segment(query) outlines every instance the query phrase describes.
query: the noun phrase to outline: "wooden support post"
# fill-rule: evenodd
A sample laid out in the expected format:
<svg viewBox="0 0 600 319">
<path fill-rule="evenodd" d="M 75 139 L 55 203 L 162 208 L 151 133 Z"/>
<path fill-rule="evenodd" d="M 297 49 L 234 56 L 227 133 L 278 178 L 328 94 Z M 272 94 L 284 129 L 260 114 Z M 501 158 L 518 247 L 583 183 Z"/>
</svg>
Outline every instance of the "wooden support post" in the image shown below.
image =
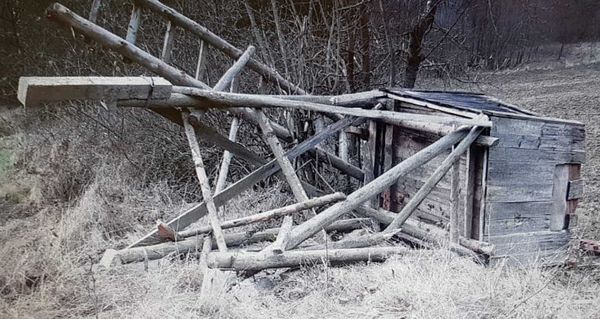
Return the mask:
<svg viewBox="0 0 600 319">
<path fill-rule="evenodd" d="M 303 202 L 309 199 L 289 159 L 285 156 L 285 152 L 279 141 L 275 135 L 267 117 L 261 110 L 257 110 L 256 112 L 258 116 L 261 129 L 262 129 L 264 138 L 269 145 L 295 197 L 298 202 Z M 281 228 L 278 238 L 271 248 L 273 252 L 279 254 L 285 251 L 289 234 L 293 224 L 293 220 L 291 216 L 285 216 Z M 316 216 L 314 209 L 309 209 L 311 216 Z M 324 240 L 326 240 L 326 234 L 323 230 Z"/>
<path fill-rule="evenodd" d="M 160 77 L 93 77 L 20 77 L 19 81 L 17 97 L 22 104 L 27 107 L 33 107 L 38 106 L 43 103 L 50 102 L 70 100 L 102 100 L 110 102 L 122 99 L 135 99 L 143 101 L 149 101 L 159 99 L 163 100 L 168 99 L 171 94 L 172 86 L 170 82 Z"/>
<path fill-rule="evenodd" d="M 215 204 L 220 206 L 232 198 L 238 195 L 251 186 L 279 171 L 279 167 L 276 159 L 271 161 L 257 169 L 245 177 L 216 194 L 214 198 Z M 325 140 L 332 135 L 351 125 L 358 125 L 364 121 L 364 119 L 345 118 L 328 126 L 321 132 L 302 142 L 292 149 L 286 152 L 286 156 L 291 160 L 314 148 L 321 142 Z M 184 212 L 167 223 L 171 227 L 176 230 L 181 230 L 207 214 L 207 205 L 205 202 L 197 205 Z M 156 235 L 156 229 L 129 246 L 129 248 L 162 241 Z"/>
<path fill-rule="evenodd" d="M 137 39 L 137 35 L 141 21 L 142 9 L 140 6 L 134 3 L 133 6 L 132 12 L 128 26 L 127 30 L 126 41 L 132 44 L 135 44 Z"/>
<path fill-rule="evenodd" d="M 162 60 L 167 63 L 171 62 L 170 61 L 173 45 L 176 32 L 176 28 L 171 21 L 168 21 L 167 23 L 161 56 L 161 60 Z"/>
<path fill-rule="evenodd" d="M 460 156 L 463 154 L 460 154 L 456 159 L 453 164 L 451 170 L 451 188 L 450 193 L 451 201 L 450 224 L 450 240 L 455 243 L 458 243 L 459 239 L 460 230 L 459 221 L 459 205 L 460 183 Z M 465 148 L 465 152 L 469 149 L 471 145 Z M 453 149 L 454 152 L 457 149 Z"/>
<path fill-rule="evenodd" d="M 251 224 L 269 220 L 275 218 L 288 216 L 301 211 L 325 205 L 345 199 L 345 195 L 340 192 L 331 194 L 311 199 L 298 203 L 293 204 L 283 207 L 267 211 L 261 213 L 232 220 L 221 223 L 221 228 L 226 229 L 238 227 Z M 199 228 L 182 231 L 177 234 L 176 237 L 181 239 L 201 234 L 209 233 L 213 230 L 211 226 L 204 226 Z"/>
<path fill-rule="evenodd" d="M 291 249 L 296 247 L 305 240 L 319 231 L 343 214 L 352 210 L 393 184 L 402 176 L 404 176 L 416 168 L 426 163 L 462 139 L 467 133 L 465 129 L 460 129 L 453 133 L 440 138 L 439 140 L 398 164 L 394 167 L 368 184 L 357 190 L 348 196 L 346 200 L 336 204 L 325 210 L 319 214 L 296 227 L 292 231 L 287 249 Z"/>
<path fill-rule="evenodd" d="M 394 125 L 385 125 L 385 133 L 383 139 L 383 162 L 382 173 L 386 172 L 392 168 L 394 159 Z M 388 210 L 392 210 L 392 195 L 395 191 L 394 189 L 394 185 L 393 185 L 384 192 L 383 196 L 382 207 Z M 392 102 L 390 103 L 386 103 L 386 109 L 394 111 L 394 103 Z"/>
<path fill-rule="evenodd" d="M 483 128 L 473 127 L 469 133 L 458 145 L 426 181 L 425 183 L 410 200 L 398 215 L 392 223 L 390 223 L 384 231 L 392 231 L 402 226 L 402 225 L 413 213 L 424 199 L 443 177 L 450 168 L 470 146 L 481 132 Z"/>
<path fill-rule="evenodd" d="M 387 247 L 344 249 L 318 250 L 301 251 L 299 250 L 287 251 L 281 255 L 273 256 L 266 256 L 263 254 L 246 252 L 224 253 L 210 253 L 208 257 L 208 266 L 214 268 L 220 268 L 224 270 L 251 271 L 257 271 L 272 268 L 282 268 L 297 267 L 303 265 L 312 265 L 324 262 L 328 264 L 331 263 L 340 263 L 344 264 L 365 261 L 384 261 L 389 257 L 395 255 L 401 255 L 406 253 L 410 250 L 405 247 Z"/>
<path fill-rule="evenodd" d="M 227 251 L 227 247 L 217 214 L 217 209 L 213 199 L 212 193 L 210 189 L 210 185 L 204 166 L 200 151 L 199 145 L 193 128 L 188 119 L 189 114 L 185 113 L 182 113 L 182 117 L 185 131 L 192 154 L 197 176 L 199 180 L 204 201 L 207 203 L 207 206 L 209 221 L 213 229 L 213 234 L 217 243 L 219 251 L 223 252 Z"/>
</svg>

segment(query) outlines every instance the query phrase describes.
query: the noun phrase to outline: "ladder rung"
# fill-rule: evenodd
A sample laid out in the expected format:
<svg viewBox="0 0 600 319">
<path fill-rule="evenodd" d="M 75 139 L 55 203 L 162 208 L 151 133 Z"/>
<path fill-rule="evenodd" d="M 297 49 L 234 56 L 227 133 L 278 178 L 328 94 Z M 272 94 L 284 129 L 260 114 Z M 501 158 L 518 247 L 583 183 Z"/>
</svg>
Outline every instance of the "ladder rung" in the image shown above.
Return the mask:
<svg viewBox="0 0 600 319">
<path fill-rule="evenodd" d="M 138 30 L 141 22 L 142 7 L 134 4 L 129 24 L 127 30 L 126 41 L 131 42 L 129 43 L 135 44 L 136 42 Z"/>
<path fill-rule="evenodd" d="M 161 57 L 162 60 L 168 63 L 170 61 L 175 35 L 176 30 L 176 26 L 169 20 L 168 22 L 164 40 L 162 52 Z"/>
<path fill-rule="evenodd" d="M 92 2 L 91 9 L 89 15 L 89 19 L 87 19 L 93 23 L 97 23 L 97 19 L 102 0 L 95 0 Z"/>
</svg>

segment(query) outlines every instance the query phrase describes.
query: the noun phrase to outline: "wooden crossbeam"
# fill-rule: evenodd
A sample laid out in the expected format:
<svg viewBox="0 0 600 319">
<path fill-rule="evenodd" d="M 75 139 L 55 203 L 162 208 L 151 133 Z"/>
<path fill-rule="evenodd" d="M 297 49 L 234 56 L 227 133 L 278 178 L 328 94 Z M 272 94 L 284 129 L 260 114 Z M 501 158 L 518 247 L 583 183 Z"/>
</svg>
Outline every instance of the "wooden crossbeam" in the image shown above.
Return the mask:
<svg viewBox="0 0 600 319">
<path fill-rule="evenodd" d="M 43 103 L 70 100 L 97 100 L 114 101 L 122 99 L 129 100 L 129 99 L 142 100 L 145 104 L 145 100 L 168 99 L 171 94 L 172 86 L 170 82 L 160 77 L 93 77 L 21 77 L 19 80 L 18 93 L 17 95 L 20 102 L 27 107 L 34 107 Z"/>
</svg>

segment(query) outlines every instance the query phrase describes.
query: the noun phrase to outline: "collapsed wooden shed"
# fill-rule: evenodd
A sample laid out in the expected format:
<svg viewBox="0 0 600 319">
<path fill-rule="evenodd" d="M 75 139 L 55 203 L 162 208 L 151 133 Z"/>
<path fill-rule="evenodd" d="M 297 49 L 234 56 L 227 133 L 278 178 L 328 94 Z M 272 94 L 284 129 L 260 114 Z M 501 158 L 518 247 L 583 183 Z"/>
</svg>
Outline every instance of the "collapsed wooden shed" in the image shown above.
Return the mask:
<svg viewBox="0 0 600 319">
<path fill-rule="evenodd" d="M 310 96 L 271 68 L 252 58 L 254 46 L 242 51 L 195 22 L 156 0 L 135 0 L 127 37 L 122 38 L 93 23 L 94 7 L 89 21 L 57 3 L 48 8 L 49 18 L 119 53 L 163 77 L 102 78 L 98 77 L 21 78 L 18 97 L 25 106 L 60 100 L 81 99 L 103 100 L 109 105 L 146 108 L 183 127 L 189 143 L 204 200 L 166 223 L 159 223 L 157 228 L 125 249 L 105 253 L 104 264 L 124 263 L 161 258 L 169 254 L 202 251 L 200 258 L 210 267 L 240 270 L 285 267 L 327 259 L 336 262 L 380 259 L 407 251 L 402 247 L 373 247 L 395 238 L 425 247 L 446 245 L 455 252 L 492 262 L 503 261 L 525 264 L 540 258 L 550 262 L 562 262 L 569 241 L 577 200 L 581 195 L 580 165 L 584 160 L 584 128 L 581 123 L 542 117 L 484 95 L 471 93 L 385 89 L 335 96 Z M 200 37 L 201 47 L 211 45 L 237 60 L 213 87 L 170 65 L 168 59 L 176 26 Z M 288 183 L 297 204 L 221 223 L 216 212 L 229 200 L 262 180 L 280 172 Z M 299 178 L 291 161 L 309 155 L 358 182 L 348 193 L 323 195 L 321 190 Z M 286 150 L 279 140 L 291 141 L 292 131 L 267 117 L 264 108 L 311 111 L 329 118 L 334 122 Z M 168 20 L 162 57 L 156 58 L 135 45 L 142 8 L 159 13 Z M 290 95 L 224 93 L 245 66 Z M 274 158 L 267 159 L 235 141 L 240 121 L 247 121 L 259 129 Z M 225 150 L 213 192 L 203 163 L 197 137 Z M 227 138 L 203 121 L 202 111 L 210 109 L 228 111 L 235 116 Z M 271 218 L 282 218 L 281 227 L 252 233 L 223 233 L 224 229 L 260 222 Z M 232 155 L 238 157 L 255 170 L 227 186 L 227 168 Z M 361 238 L 329 242 L 328 233 L 367 227 L 372 233 Z M 361 140 L 362 152 L 353 152 L 358 159 L 349 158 L 348 133 Z M 318 145 L 331 136 L 338 136 L 337 154 Z M 275 241 L 258 252 L 245 251 L 243 244 Z M 290 216 L 307 210 L 307 218 L 295 226 Z M 199 228 L 187 228 L 205 215 L 209 224 Z M 306 246 L 305 240 L 317 239 L 318 245 Z M 201 50 L 197 70 L 204 61 Z M 350 213 L 361 218 L 347 218 Z M 220 252 L 210 252 L 214 245 Z"/>
<path fill-rule="evenodd" d="M 473 145 L 460 161 L 460 185 L 456 203 L 451 195 L 451 177 L 447 176 L 435 188 L 417 209 L 416 218 L 425 222 L 447 227 L 454 204 L 458 207 L 461 235 L 493 244 L 496 248 L 493 260 L 509 259 L 514 262 L 527 263 L 539 258 L 543 259 L 563 257 L 570 239 L 569 230 L 576 222 L 575 211 L 578 199 L 582 196 L 583 186 L 580 176 L 581 165 L 585 159 L 585 131 L 582 123 L 540 116 L 481 94 L 460 92 L 416 91 L 392 89 L 386 91 L 389 97 L 395 100 L 395 109 L 418 108 L 428 113 L 485 113 L 493 124 L 484 134 L 499 140 L 492 146 Z M 416 192 L 441 162 L 438 157 L 398 180 L 388 204 L 391 211 L 401 208 Z M 422 149 L 438 138 L 435 133 L 425 133 L 417 128 L 398 128 L 394 131 L 393 144 L 393 165 Z M 420 107 L 407 103 L 404 99 L 422 102 Z"/>
</svg>

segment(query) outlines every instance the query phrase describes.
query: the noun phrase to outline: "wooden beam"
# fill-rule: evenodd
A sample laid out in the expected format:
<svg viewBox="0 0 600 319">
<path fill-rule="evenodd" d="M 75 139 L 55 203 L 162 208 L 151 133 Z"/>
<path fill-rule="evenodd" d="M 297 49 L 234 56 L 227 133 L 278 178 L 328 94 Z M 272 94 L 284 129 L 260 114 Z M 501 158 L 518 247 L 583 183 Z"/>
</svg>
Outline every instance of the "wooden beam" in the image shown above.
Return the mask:
<svg viewBox="0 0 600 319">
<path fill-rule="evenodd" d="M 452 167 L 455 162 L 459 160 L 461 155 L 469 148 L 472 143 L 481 132 L 483 128 L 475 127 L 470 130 L 470 131 L 466 137 L 462 140 L 427 180 L 425 183 L 409 201 L 404 207 L 392 223 L 390 223 L 384 231 L 392 231 L 402 226 L 402 225 L 412 214 L 431 191 L 444 176 L 448 170 Z"/>
<path fill-rule="evenodd" d="M 320 146 L 315 148 L 308 151 L 313 155 L 319 156 L 324 162 L 329 164 L 347 175 L 356 179 L 362 181 L 364 177 L 364 172 L 359 168 L 341 159 L 341 158 L 326 152 Z"/>
<path fill-rule="evenodd" d="M 309 199 L 305 201 L 293 204 L 252 215 L 239 218 L 221 223 L 221 229 L 228 229 L 256 223 L 280 217 L 288 216 L 301 211 L 325 205 L 345 199 L 346 196 L 340 192 L 335 193 L 315 198 Z M 185 238 L 201 234 L 211 233 L 212 227 L 209 225 L 193 229 L 182 231 L 177 234 L 177 238 Z"/>
<path fill-rule="evenodd" d="M 199 45 L 199 50 L 196 68 L 195 74 L 195 78 L 200 81 L 203 76 L 205 71 L 206 57 L 206 53 L 208 49 L 208 48 L 204 41 L 200 40 Z"/>
<path fill-rule="evenodd" d="M 136 0 L 137 3 L 163 16 L 178 26 L 193 33 L 207 43 L 234 59 L 238 59 L 243 54 L 242 50 L 238 49 L 203 26 L 185 16 L 173 9 L 156 0 Z M 306 94 L 306 92 L 297 86 L 288 81 L 273 69 L 254 59 L 251 59 L 248 64 L 248 67 L 264 77 L 275 85 L 284 89 L 291 94 Z"/>
<path fill-rule="evenodd" d="M 346 200 L 338 203 L 325 210 L 316 216 L 294 228 L 287 248 L 290 249 L 296 247 L 305 240 L 313 235 L 321 229 L 331 223 L 341 215 L 354 209 L 363 203 L 392 185 L 402 176 L 404 176 L 416 168 L 428 162 L 462 139 L 468 132 L 464 129 L 460 129 L 453 133 L 445 136 L 419 152 L 403 161 L 368 184 L 357 190 L 348 196 Z"/>
<path fill-rule="evenodd" d="M 285 152 L 279 141 L 275 135 L 267 117 L 261 110 L 256 110 L 259 119 L 259 123 L 263 133 L 264 138 L 271 149 L 276 159 L 287 182 L 290 187 L 295 198 L 299 202 L 303 202 L 309 199 L 296 173 L 294 168 L 289 159 L 285 156 Z M 288 215 L 284 217 L 281 228 L 281 231 L 271 249 L 275 253 L 280 254 L 285 250 L 289 236 L 289 231 L 291 230 L 293 223 L 292 217 Z M 316 216 L 314 209 L 309 209 L 311 216 Z M 327 239 L 325 231 L 323 231 L 324 240 Z"/>
<path fill-rule="evenodd" d="M 280 255 L 265 256 L 264 254 L 245 252 L 221 253 L 210 253 L 208 257 L 208 266 L 214 268 L 219 268 L 225 270 L 248 271 L 254 271 L 273 268 L 284 268 L 297 267 L 303 265 L 312 265 L 320 263 L 340 263 L 345 264 L 366 261 L 384 261 L 390 256 L 406 254 L 410 250 L 405 247 L 397 246 L 399 247 L 387 247 L 344 249 L 315 250 L 303 251 L 298 250 L 288 251 Z"/>
<path fill-rule="evenodd" d="M 227 247 L 217 214 L 217 210 L 210 187 L 210 185 L 204 166 L 199 146 L 194 129 L 188 120 L 189 114 L 185 113 L 182 113 L 182 117 L 185 131 L 191 151 L 197 176 L 200 183 L 202 193 L 204 201 L 207 203 L 206 208 L 207 206 L 209 221 L 213 230 L 213 234 L 217 243 L 219 251 L 223 252 L 227 252 Z"/>
<path fill-rule="evenodd" d="M 279 167 L 276 160 L 272 160 L 254 171 L 240 180 L 224 189 L 223 191 L 215 194 L 214 199 L 216 205 L 220 206 L 229 200 L 260 181 L 279 171 Z M 286 156 L 291 160 L 314 148 L 321 142 L 325 140 L 330 136 L 350 125 L 357 125 L 365 119 L 356 119 L 346 118 L 332 124 L 319 133 L 302 142 L 292 149 L 286 152 Z M 200 203 L 179 215 L 167 223 L 171 227 L 176 230 L 180 230 L 188 226 L 200 218 L 206 215 L 207 211 L 206 203 Z M 156 229 L 128 247 L 135 247 L 146 244 L 160 242 L 160 238 L 156 237 Z"/>
<path fill-rule="evenodd" d="M 227 150 L 225 150 L 222 157 L 221 163 L 217 177 L 217 180 L 215 186 L 215 193 L 219 192 L 224 189 L 226 182 L 229 170 L 230 163 L 232 158 L 232 154 Z M 234 117 L 232 121 L 228 137 L 230 141 L 235 142 L 237 138 L 237 134 L 240 124 L 239 118 Z"/>
<path fill-rule="evenodd" d="M 406 122 L 417 122 L 472 126 L 491 127 L 492 123 L 484 116 L 468 119 L 456 116 L 445 116 L 398 112 L 382 110 L 367 110 L 359 108 L 351 108 L 300 101 L 288 100 L 259 95 L 247 94 L 218 92 L 192 87 L 181 87 L 177 86 L 173 88 L 173 92 L 191 95 L 205 100 L 209 103 L 223 104 L 240 107 L 269 107 L 295 109 L 360 117 L 371 119 L 381 120 L 389 124 L 397 125 L 401 125 Z"/>
<path fill-rule="evenodd" d="M 469 238 L 459 237 L 459 246 L 448 241 L 449 234 L 446 230 L 432 225 L 415 221 L 409 219 L 405 222 L 400 230 L 402 232 L 419 239 L 429 242 L 434 243 L 439 246 L 443 246 L 448 245 L 450 249 L 462 255 L 470 255 L 472 251 L 478 254 L 492 255 L 495 249 L 494 245 Z M 356 210 L 360 215 L 371 218 L 385 226 L 390 225 L 399 214 L 382 209 L 375 209 L 364 206 L 359 206 Z"/>
<path fill-rule="evenodd" d="M 20 77 L 17 96 L 20 102 L 27 107 L 34 107 L 43 103 L 70 100 L 103 100 L 110 102 L 122 99 L 134 99 L 143 101 L 159 99 L 166 99 L 170 98 L 172 86 L 170 82 L 160 77 L 93 77 Z"/>
</svg>

